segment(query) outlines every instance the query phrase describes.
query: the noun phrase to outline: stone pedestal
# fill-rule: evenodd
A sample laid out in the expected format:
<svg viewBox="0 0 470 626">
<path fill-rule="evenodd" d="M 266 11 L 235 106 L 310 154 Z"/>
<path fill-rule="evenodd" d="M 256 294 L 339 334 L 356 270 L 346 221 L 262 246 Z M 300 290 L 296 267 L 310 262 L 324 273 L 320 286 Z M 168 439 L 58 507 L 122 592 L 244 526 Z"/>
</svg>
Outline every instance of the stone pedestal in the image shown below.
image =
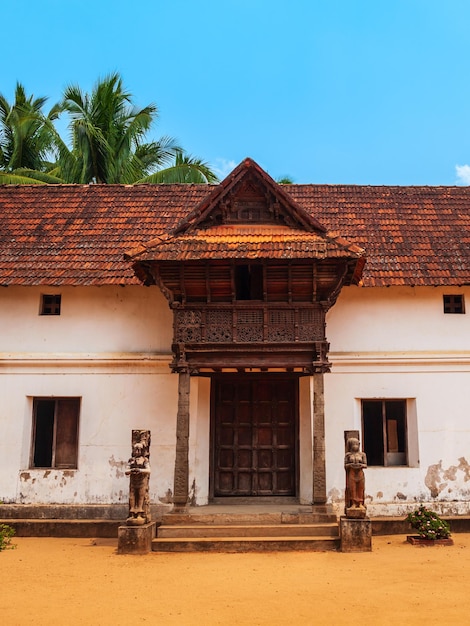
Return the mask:
<svg viewBox="0 0 470 626">
<path fill-rule="evenodd" d="M 151 551 L 151 544 L 152 540 L 156 535 L 157 522 L 152 522 L 137 526 L 124 525 L 118 527 L 118 545 L 117 554 L 145 554 Z"/>
<path fill-rule="evenodd" d="M 371 520 L 368 518 L 349 518 L 344 516 L 340 518 L 340 536 L 341 552 L 366 552 L 372 550 L 372 529 Z"/>
<path fill-rule="evenodd" d="M 366 517 L 366 508 L 363 506 L 356 507 L 352 506 L 353 507 L 346 508 L 345 511 L 346 517 L 349 519 L 365 519 Z"/>
</svg>

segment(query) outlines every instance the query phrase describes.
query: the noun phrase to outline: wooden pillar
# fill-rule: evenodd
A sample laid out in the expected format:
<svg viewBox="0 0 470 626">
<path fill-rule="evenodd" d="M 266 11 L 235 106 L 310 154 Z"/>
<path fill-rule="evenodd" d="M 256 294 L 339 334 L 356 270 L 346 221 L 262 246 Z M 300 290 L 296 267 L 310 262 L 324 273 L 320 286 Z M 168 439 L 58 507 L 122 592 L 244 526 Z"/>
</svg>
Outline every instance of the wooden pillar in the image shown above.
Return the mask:
<svg viewBox="0 0 470 626">
<path fill-rule="evenodd" d="M 173 512 L 177 513 L 186 512 L 188 504 L 189 482 L 189 442 L 190 420 L 190 375 L 188 371 L 179 372 L 178 393 L 178 403 L 176 433 L 176 453 L 174 479 L 173 508 Z"/>
<path fill-rule="evenodd" d="M 313 504 L 325 504 L 327 499 L 326 494 L 326 474 L 325 451 L 325 426 L 324 403 L 324 372 L 313 374 L 314 395 L 313 406 L 314 413 L 313 422 Z"/>
</svg>

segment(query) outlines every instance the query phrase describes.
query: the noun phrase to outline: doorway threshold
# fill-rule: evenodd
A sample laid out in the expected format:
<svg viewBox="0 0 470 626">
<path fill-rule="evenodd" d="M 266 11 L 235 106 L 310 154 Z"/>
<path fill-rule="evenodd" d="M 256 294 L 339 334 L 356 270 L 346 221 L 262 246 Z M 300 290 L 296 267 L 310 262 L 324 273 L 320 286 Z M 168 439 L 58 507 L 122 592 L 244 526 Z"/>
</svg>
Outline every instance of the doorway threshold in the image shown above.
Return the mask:
<svg viewBox="0 0 470 626">
<path fill-rule="evenodd" d="M 214 497 L 209 501 L 209 505 L 225 505 L 227 506 L 234 505 L 299 505 L 300 506 L 298 498 L 290 496 L 223 496 L 221 497 Z"/>
</svg>

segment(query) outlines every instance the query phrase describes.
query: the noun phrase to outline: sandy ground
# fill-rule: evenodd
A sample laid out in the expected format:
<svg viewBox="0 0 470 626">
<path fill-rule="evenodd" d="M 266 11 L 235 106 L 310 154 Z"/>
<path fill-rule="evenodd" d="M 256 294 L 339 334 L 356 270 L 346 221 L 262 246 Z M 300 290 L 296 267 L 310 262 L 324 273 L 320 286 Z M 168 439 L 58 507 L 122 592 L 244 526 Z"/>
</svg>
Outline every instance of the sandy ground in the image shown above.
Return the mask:
<svg viewBox="0 0 470 626">
<path fill-rule="evenodd" d="M 31 538 L 16 538 L 17 549 L 0 552 L 0 625 L 5 626 L 48 626 L 81 624 L 102 626 L 174 625 L 321 625 L 378 626 L 387 624 L 414 625 L 461 625 L 470 623 L 470 534 L 456 534 L 453 547 L 416 547 L 406 543 L 406 536 L 374 537 L 372 553 L 348 554 L 328 552 L 318 553 L 160 554 L 154 553 L 142 556 L 116 555 L 116 541 L 108 540 Z"/>
</svg>

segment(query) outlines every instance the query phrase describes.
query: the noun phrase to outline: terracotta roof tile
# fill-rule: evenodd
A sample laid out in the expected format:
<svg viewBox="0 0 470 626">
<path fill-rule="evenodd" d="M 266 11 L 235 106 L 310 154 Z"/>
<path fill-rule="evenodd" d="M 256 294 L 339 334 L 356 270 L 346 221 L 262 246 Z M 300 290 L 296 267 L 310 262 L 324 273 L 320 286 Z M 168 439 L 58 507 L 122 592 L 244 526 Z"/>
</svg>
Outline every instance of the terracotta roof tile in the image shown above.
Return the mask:
<svg viewBox="0 0 470 626">
<path fill-rule="evenodd" d="M 235 225 L 231 224 L 193 231 L 182 235 L 169 235 L 152 241 L 130 252 L 128 256 L 134 260 L 193 260 L 239 258 L 314 258 L 363 256 L 364 251 L 355 245 L 351 246 L 346 240 L 308 231 L 301 230 L 279 225 Z"/>
<path fill-rule="evenodd" d="M 13 186 L 0 186 L 0 285 L 66 285 L 139 284 L 129 261 L 124 258 L 124 253 L 148 250 L 149 241 L 163 239 L 169 247 L 173 231 L 215 188 L 205 185 L 141 185 L 135 186 L 103 185 Z M 328 230 L 326 241 L 334 248 L 346 240 L 350 253 L 365 248 L 367 257 L 363 278 L 364 286 L 415 285 L 455 285 L 470 284 L 470 187 L 382 187 L 327 185 L 282 185 L 282 191 Z M 255 233 L 247 246 L 251 253 L 269 256 L 270 250 L 299 253 L 305 243 L 291 231 L 291 241 L 266 233 Z M 220 250 L 224 242 L 212 243 L 201 230 L 190 233 L 202 254 L 205 245 L 215 245 L 206 254 L 212 256 L 218 245 Z M 246 242 L 239 233 L 230 238 L 227 232 L 224 253 L 232 249 L 238 253 Z"/>
</svg>

